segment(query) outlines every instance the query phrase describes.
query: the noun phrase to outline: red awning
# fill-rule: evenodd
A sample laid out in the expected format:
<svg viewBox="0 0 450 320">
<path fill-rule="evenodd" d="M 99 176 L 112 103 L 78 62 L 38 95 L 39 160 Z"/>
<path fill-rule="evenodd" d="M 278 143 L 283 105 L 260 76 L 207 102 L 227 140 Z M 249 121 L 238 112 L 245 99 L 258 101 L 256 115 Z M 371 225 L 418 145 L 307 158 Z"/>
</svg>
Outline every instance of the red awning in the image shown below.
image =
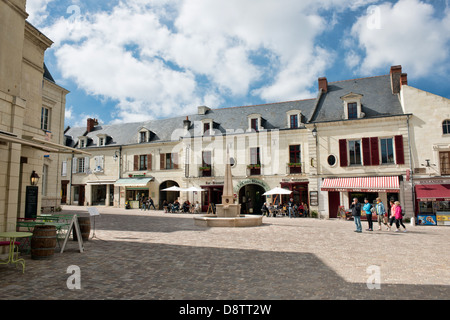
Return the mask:
<svg viewBox="0 0 450 320">
<path fill-rule="evenodd" d="M 400 191 L 399 180 L 398 176 L 394 176 L 390 177 L 363 177 L 341 178 L 325 178 L 321 190 L 323 191 L 363 192 L 388 192 L 397 193 Z"/>
<path fill-rule="evenodd" d="M 438 184 L 434 185 L 417 185 L 415 186 L 416 192 L 416 198 L 421 200 L 428 199 L 432 200 L 437 199 L 446 199 L 450 200 L 450 184 Z"/>
</svg>

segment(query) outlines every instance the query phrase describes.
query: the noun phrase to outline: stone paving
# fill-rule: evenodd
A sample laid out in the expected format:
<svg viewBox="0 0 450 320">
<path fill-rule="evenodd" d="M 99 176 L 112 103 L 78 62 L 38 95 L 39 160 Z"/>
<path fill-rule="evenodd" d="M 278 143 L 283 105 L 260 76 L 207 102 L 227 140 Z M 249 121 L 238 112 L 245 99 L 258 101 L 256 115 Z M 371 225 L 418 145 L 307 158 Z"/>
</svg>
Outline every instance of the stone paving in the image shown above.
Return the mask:
<svg viewBox="0 0 450 320">
<path fill-rule="evenodd" d="M 56 252 L 52 260 L 33 260 L 25 254 L 26 266 L 25 273 L 11 265 L 0 265 L 0 299 L 29 300 L 35 299 L 94 300 L 101 299 L 138 300 L 230 300 L 367 299 L 448 299 L 450 295 L 450 255 L 446 248 L 450 240 L 450 227 L 407 226 L 408 232 L 379 231 L 355 233 L 353 221 L 326 220 L 280 217 L 263 219 L 263 226 L 248 228 L 202 228 L 194 225 L 193 214 L 166 214 L 161 211 L 146 211 L 99 207 L 100 216 L 95 220 L 95 237 L 84 243 L 85 251 L 80 254 L 77 242 L 70 240 L 64 253 Z M 69 277 L 68 266 L 79 266 L 81 289 L 68 289 L 67 282 Z M 88 215 L 85 207 L 64 206 L 64 212 L 75 212 L 80 215 Z M 369 289 L 367 283 L 372 283 L 371 279 L 380 279 L 380 289 Z M 91 218 L 91 237 L 94 227 Z"/>
</svg>

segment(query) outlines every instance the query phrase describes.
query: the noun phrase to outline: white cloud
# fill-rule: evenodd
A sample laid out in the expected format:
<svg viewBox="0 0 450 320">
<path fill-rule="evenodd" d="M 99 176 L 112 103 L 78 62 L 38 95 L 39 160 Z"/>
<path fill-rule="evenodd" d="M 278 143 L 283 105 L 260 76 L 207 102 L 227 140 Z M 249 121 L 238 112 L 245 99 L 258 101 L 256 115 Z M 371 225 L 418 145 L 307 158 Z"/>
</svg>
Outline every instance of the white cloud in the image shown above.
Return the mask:
<svg viewBox="0 0 450 320">
<path fill-rule="evenodd" d="M 448 72 L 450 37 L 450 15 L 448 10 L 443 18 L 439 19 L 436 15 L 432 5 L 416 0 L 399 0 L 396 4 L 384 3 L 378 7 L 380 22 L 379 28 L 375 27 L 372 13 L 359 18 L 352 28 L 352 34 L 357 40 L 360 46 L 366 53 L 361 63 L 360 70 L 363 74 L 370 75 L 380 68 L 385 69 L 387 65 L 403 65 L 413 77 L 425 76 L 437 72 Z"/>
<path fill-rule="evenodd" d="M 93 95 L 116 102 L 116 109 L 111 111 L 115 119 L 127 120 L 157 118 L 184 114 L 195 111 L 197 105 L 217 107 L 227 98 L 235 99 L 240 98 L 249 99 L 252 95 L 266 101 L 301 99 L 315 95 L 317 80 L 335 60 L 336 55 L 333 49 L 317 44 L 318 37 L 325 32 L 331 30 L 338 21 L 337 13 L 348 8 L 355 10 L 377 0 L 308 0 L 304 1 L 290 0 L 214 0 L 157 0 L 131 0 L 121 1 L 106 11 L 89 12 L 85 6 L 78 16 L 56 18 L 51 25 L 42 26 L 41 30 L 55 42 L 52 48 L 62 77 L 73 80 L 79 88 Z M 46 4 L 53 0 L 40 0 L 42 9 L 35 12 L 44 16 Z M 332 13 L 328 19 L 320 15 L 325 10 Z"/>
</svg>

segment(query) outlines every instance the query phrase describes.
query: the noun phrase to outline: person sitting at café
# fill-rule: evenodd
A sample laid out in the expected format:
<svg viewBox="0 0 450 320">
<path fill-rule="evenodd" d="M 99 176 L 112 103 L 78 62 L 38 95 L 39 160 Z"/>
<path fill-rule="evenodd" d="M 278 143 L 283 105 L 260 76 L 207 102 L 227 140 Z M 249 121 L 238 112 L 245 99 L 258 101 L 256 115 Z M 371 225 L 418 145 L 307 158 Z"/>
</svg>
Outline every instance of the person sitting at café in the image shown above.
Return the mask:
<svg viewBox="0 0 450 320">
<path fill-rule="evenodd" d="M 190 204 L 188 200 L 187 200 L 183 203 L 182 208 L 183 212 L 185 213 L 189 212 Z"/>
<path fill-rule="evenodd" d="M 262 207 L 261 209 L 263 217 L 264 216 L 268 216 L 269 212 L 269 210 L 267 206 L 267 203 L 265 202 Z"/>
<path fill-rule="evenodd" d="M 176 201 L 172 204 L 172 213 L 175 213 L 179 211 L 180 207 L 180 202 L 179 204 L 178 200 L 174 200 Z"/>
</svg>

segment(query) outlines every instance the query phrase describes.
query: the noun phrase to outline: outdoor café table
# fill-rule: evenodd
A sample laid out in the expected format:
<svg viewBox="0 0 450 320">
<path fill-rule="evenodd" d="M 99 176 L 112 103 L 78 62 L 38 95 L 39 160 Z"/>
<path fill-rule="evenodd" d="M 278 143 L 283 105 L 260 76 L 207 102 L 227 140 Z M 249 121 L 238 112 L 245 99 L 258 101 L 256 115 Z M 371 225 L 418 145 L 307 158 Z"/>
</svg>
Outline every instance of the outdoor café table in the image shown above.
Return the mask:
<svg viewBox="0 0 450 320">
<path fill-rule="evenodd" d="M 25 260 L 21 258 L 19 260 L 18 258 L 14 259 L 14 248 L 16 240 L 16 238 L 28 237 L 32 236 L 32 233 L 28 232 L 1 232 L 0 234 L 0 238 L 9 238 L 10 240 L 9 249 L 8 260 L 4 261 L 1 261 L 0 264 L 6 264 L 13 263 L 17 265 L 17 263 L 21 263 L 23 267 L 23 274 L 25 270 Z M 17 247 L 17 249 L 16 253 L 18 257 L 19 252 Z"/>
</svg>

